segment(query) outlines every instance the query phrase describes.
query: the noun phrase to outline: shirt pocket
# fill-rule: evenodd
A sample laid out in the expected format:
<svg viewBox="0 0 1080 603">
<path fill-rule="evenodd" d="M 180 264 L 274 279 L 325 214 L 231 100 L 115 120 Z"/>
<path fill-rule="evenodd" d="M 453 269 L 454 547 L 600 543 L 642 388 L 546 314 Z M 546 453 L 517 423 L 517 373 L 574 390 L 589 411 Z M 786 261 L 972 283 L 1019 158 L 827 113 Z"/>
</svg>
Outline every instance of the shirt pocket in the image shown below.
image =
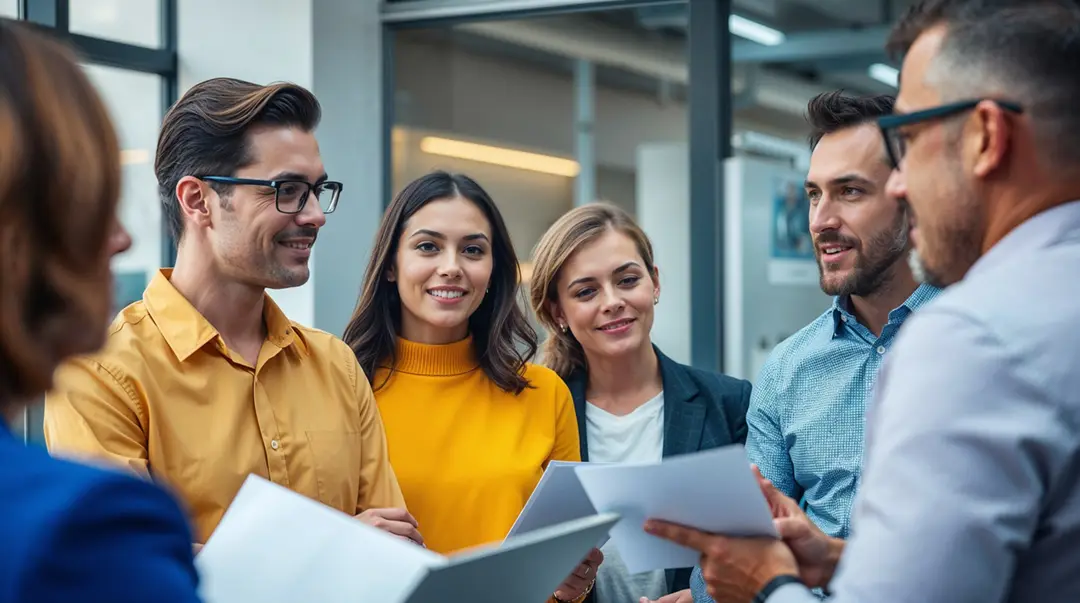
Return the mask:
<svg viewBox="0 0 1080 603">
<path fill-rule="evenodd" d="M 360 477 L 362 454 L 361 437 L 359 433 L 336 430 L 305 431 L 313 460 L 318 496 L 320 501 L 327 505 L 352 515 L 356 513 L 361 478 Z"/>
</svg>

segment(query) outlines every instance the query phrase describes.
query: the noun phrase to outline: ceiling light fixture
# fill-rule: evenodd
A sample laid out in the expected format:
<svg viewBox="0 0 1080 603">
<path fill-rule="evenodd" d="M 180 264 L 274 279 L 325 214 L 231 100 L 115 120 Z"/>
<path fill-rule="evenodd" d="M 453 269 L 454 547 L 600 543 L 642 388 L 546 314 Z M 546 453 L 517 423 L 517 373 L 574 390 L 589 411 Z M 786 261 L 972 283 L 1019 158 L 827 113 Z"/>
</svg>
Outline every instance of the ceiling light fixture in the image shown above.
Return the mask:
<svg viewBox="0 0 1080 603">
<path fill-rule="evenodd" d="M 781 44 L 785 41 L 786 37 L 783 32 L 737 15 L 733 14 L 729 16 L 729 29 L 732 34 L 768 46 L 775 46 Z"/>
<path fill-rule="evenodd" d="M 897 88 L 898 86 L 899 73 L 897 69 L 891 66 L 881 63 L 875 63 L 868 68 L 868 75 L 872 78 L 884 84 Z"/>
<path fill-rule="evenodd" d="M 438 137 L 427 136 L 420 141 L 420 150 L 426 153 L 538 172 L 567 177 L 576 177 L 580 171 L 579 162 L 558 157 Z"/>
</svg>

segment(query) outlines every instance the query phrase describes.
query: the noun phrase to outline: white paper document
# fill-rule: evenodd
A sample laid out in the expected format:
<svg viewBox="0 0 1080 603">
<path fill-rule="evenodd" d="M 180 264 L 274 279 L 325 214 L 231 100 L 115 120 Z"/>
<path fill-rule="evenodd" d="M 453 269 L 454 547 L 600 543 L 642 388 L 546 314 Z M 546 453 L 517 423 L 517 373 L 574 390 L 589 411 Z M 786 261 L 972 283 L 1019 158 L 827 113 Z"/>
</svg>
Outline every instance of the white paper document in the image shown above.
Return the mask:
<svg viewBox="0 0 1080 603">
<path fill-rule="evenodd" d="M 692 567 L 698 562 L 701 553 L 646 533 L 642 525 L 649 518 L 665 520 L 713 533 L 740 536 L 776 536 L 771 513 L 740 444 L 717 449 L 669 458 L 660 463 L 631 465 L 602 465 L 584 464 L 574 468 L 596 511 L 616 513 L 622 517 L 609 534 L 631 574 L 661 569 Z"/>
<path fill-rule="evenodd" d="M 542 476 L 529 499 L 509 532 L 508 538 L 564 522 L 596 515 L 596 510 L 582 486 L 574 468 L 587 463 L 564 461 L 551 461 Z M 606 533 L 595 547 L 600 548 L 609 539 Z"/>
<path fill-rule="evenodd" d="M 445 557 L 367 525 L 350 516 L 256 476 L 249 476 L 210 539 L 196 558 L 205 603 L 295 603 L 299 601 L 325 603 L 430 603 L 463 600 L 487 603 L 514 601 L 543 603 L 619 518 L 614 514 L 597 515 L 540 529 L 505 541 Z"/>
</svg>

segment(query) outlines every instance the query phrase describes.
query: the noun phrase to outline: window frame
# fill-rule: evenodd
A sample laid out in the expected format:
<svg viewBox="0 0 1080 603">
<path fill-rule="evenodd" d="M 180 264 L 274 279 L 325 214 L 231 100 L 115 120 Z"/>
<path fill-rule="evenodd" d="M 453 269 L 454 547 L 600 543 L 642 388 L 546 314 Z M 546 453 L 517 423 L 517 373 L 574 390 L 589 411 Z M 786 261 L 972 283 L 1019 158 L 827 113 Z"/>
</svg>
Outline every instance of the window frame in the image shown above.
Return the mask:
<svg viewBox="0 0 1080 603">
<path fill-rule="evenodd" d="M 163 89 L 161 115 L 176 101 L 178 93 L 177 0 L 157 0 L 160 4 L 161 48 L 156 48 L 137 45 L 71 32 L 69 19 L 70 11 L 70 0 L 20 0 L 19 11 L 20 19 L 48 31 L 73 47 L 87 63 L 160 76 Z M 162 235 L 161 262 L 164 267 L 174 265 L 176 254 L 176 244 L 164 220 L 162 224 Z"/>
</svg>

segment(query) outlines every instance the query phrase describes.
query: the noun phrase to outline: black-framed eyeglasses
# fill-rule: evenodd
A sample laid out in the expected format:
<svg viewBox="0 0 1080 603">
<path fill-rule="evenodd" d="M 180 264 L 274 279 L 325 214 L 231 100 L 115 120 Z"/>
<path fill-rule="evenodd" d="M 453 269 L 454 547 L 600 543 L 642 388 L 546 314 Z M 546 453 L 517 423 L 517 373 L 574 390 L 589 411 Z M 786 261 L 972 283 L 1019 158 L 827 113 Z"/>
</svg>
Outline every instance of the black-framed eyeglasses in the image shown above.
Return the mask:
<svg viewBox="0 0 1080 603">
<path fill-rule="evenodd" d="M 898 168 L 906 151 L 906 143 L 900 128 L 914 124 L 948 117 L 973 108 L 985 100 L 990 100 L 1006 110 L 1016 113 L 1023 113 L 1023 107 L 1017 103 L 1010 101 L 991 99 L 972 99 L 945 104 L 914 112 L 887 116 L 878 119 L 878 125 L 884 139 L 889 158 L 894 168 Z"/>
<path fill-rule="evenodd" d="M 261 186 L 271 188 L 275 191 L 275 206 L 278 212 L 289 214 L 296 214 L 300 213 L 313 193 L 324 213 L 329 214 L 335 210 L 343 187 L 342 183 L 334 181 L 324 181 L 317 184 L 312 184 L 306 181 L 298 179 L 264 180 L 221 176 L 200 176 L 201 180 L 225 184 Z"/>
</svg>

